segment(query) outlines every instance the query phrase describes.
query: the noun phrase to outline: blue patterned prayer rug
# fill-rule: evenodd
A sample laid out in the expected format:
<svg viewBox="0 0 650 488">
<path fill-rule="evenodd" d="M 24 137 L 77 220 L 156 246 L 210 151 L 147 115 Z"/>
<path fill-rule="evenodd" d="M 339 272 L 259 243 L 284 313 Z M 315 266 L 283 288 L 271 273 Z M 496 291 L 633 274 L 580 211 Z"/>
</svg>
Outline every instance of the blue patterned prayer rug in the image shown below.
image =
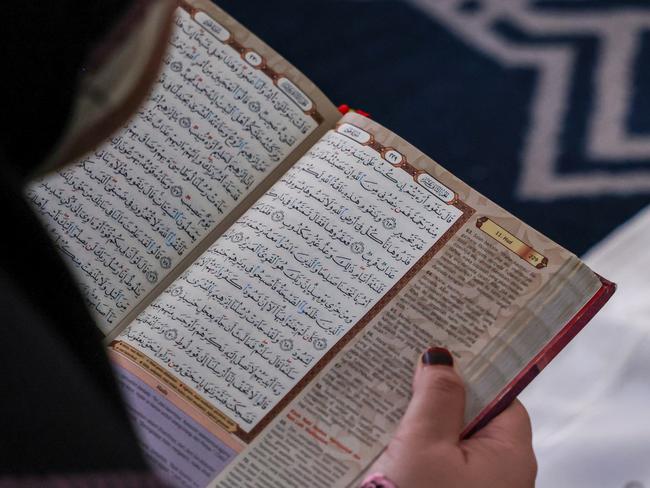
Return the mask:
<svg viewBox="0 0 650 488">
<path fill-rule="evenodd" d="M 582 253 L 650 201 L 650 2 L 618 0 L 493 0 L 319 1 L 217 0 L 218 4 L 260 36 L 312 79 L 335 102 L 366 109 L 372 117 L 405 138 L 484 194 L 575 253 Z"/>
</svg>

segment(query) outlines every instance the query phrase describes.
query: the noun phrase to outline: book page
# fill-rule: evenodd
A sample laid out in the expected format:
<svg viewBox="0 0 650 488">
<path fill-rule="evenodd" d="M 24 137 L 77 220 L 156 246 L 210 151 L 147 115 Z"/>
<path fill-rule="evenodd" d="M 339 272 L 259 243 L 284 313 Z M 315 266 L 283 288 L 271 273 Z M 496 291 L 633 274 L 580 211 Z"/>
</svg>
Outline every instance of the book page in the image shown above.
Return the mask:
<svg viewBox="0 0 650 488">
<path fill-rule="evenodd" d="M 372 121 L 355 115 L 346 115 L 340 123 L 353 125 L 371 136 L 370 141 L 358 143 L 375 148 L 385 160 L 400 164 L 402 156 L 417 171 L 414 179 L 421 181 L 448 205 L 460 205 L 469 216 L 434 253 L 417 263 L 408 281 L 313 380 L 221 474 L 212 486 L 224 487 L 337 486 L 356 486 L 365 470 L 387 445 L 409 401 L 413 370 L 423 350 L 434 344 L 450 349 L 467 386 L 466 424 L 469 429 L 478 414 L 488 407 L 522 370 L 599 289 L 600 283 L 596 276 L 574 256 L 495 205 L 398 137 Z"/>
<path fill-rule="evenodd" d="M 178 397 L 177 407 L 195 413 L 198 422 L 209 423 L 232 443 L 244 446 L 254 440 L 276 416 L 336 355 L 409 280 L 412 270 L 435 255 L 471 216 L 471 210 L 451 193 L 446 202 L 437 197 L 429 176 L 387 161 L 376 146 L 361 144 L 369 142 L 367 133 L 345 122 L 326 134 L 196 261 L 114 340 L 110 347 L 123 363 L 130 361 L 131 374 Z M 400 156 L 383 152 L 388 159 Z"/>
<path fill-rule="evenodd" d="M 206 0 L 182 4 L 175 13 L 175 26 L 161 72 L 149 96 L 136 115 L 107 142 L 72 165 L 31 184 L 26 193 L 82 287 L 87 302 L 104 333 L 113 335 L 184 269 L 340 117 L 334 106 L 299 72 L 239 24 Z"/>
<path fill-rule="evenodd" d="M 110 345 L 147 453 L 157 469 L 175 483 L 185 479 L 188 486 L 259 487 L 344 486 L 354 482 L 387 444 L 409 400 L 412 371 L 422 351 L 434 343 L 450 349 L 468 386 L 467 425 L 482 411 L 599 288 L 598 279 L 577 258 L 511 216 L 379 124 L 354 114 L 346 115 L 285 174 Z M 202 447 L 192 444 L 197 432 L 206 440 Z M 200 474 L 190 466 L 203 465 Z M 163 432 L 171 440 L 161 443 Z"/>
</svg>

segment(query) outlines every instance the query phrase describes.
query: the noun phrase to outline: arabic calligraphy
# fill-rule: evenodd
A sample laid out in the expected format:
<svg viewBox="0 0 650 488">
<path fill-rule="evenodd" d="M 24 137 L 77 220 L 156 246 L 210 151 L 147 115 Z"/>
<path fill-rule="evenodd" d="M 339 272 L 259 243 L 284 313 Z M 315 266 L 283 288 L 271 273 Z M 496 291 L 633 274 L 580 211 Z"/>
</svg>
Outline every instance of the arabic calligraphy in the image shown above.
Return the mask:
<svg viewBox="0 0 650 488">
<path fill-rule="evenodd" d="M 462 215 L 462 210 L 446 204 L 417 183 L 409 173 L 395 168 L 375 151 L 331 130 L 234 224 L 129 327 L 119 339 L 151 356 L 156 362 L 201 393 L 216 407 L 232 418 L 244 431 L 249 432 L 434 244 Z"/>
<path fill-rule="evenodd" d="M 316 128 L 316 121 L 300 109 L 271 79 L 252 67 L 231 47 L 219 41 L 179 8 L 175 20 L 176 25 L 162 71 L 147 101 L 133 119 L 110 140 L 74 165 L 32 184 L 25 193 L 50 231 L 56 245 L 82 284 L 86 300 L 106 334 L 144 296 L 302 141 Z"/>
</svg>

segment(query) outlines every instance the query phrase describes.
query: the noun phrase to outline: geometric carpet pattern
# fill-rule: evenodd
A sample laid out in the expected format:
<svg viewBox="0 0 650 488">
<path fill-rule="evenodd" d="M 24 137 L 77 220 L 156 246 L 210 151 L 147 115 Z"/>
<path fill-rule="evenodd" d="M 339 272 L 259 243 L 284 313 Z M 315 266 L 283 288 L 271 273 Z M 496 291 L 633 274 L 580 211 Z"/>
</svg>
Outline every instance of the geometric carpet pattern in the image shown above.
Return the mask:
<svg viewBox="0 0 650 488">
<path fill-rule="evenodd" d="M 432 0 L 392 1 L 308 1 L 218 0 L 218 4 L 264 40 L 313 80 L 336 104 L 344 103 L 368 111 L 375 120 L 394 130 L 473 187 L 573 252 L 583 253 L 650 202 L 650 2 L 618 0 Z"/>
</svg>

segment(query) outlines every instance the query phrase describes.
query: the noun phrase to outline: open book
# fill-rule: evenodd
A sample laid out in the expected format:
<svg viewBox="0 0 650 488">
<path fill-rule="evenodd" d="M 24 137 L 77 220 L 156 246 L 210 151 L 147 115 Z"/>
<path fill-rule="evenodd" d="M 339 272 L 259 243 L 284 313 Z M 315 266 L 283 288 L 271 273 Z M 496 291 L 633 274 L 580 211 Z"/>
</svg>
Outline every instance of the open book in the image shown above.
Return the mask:
<svg viewBox="0 0 650 488">
<path fill-rule="evenodd" d="M 468 389 L 465 435 L 470 433 L 511 400 L 608 299 L 615 289 L 573 255 L 486 199 L 408 143 L 375 122 L 352 112 L 343 116 L 310 81 L 242 26 L 210 2 L 197 0 L 179 5 L 164 67 L 146 103 L 127 125 L 101 147 L 71 166 L 34 183 L 25 191 L 73 271 L 102 330 L 144 451 L 161 476 L 177 486 L 264 487 L 343 486 L 353 484 L 386 445 L 409 400 L 412 371 L 422 351 L 432 344 L 450 348 Z"/>
</svg>

